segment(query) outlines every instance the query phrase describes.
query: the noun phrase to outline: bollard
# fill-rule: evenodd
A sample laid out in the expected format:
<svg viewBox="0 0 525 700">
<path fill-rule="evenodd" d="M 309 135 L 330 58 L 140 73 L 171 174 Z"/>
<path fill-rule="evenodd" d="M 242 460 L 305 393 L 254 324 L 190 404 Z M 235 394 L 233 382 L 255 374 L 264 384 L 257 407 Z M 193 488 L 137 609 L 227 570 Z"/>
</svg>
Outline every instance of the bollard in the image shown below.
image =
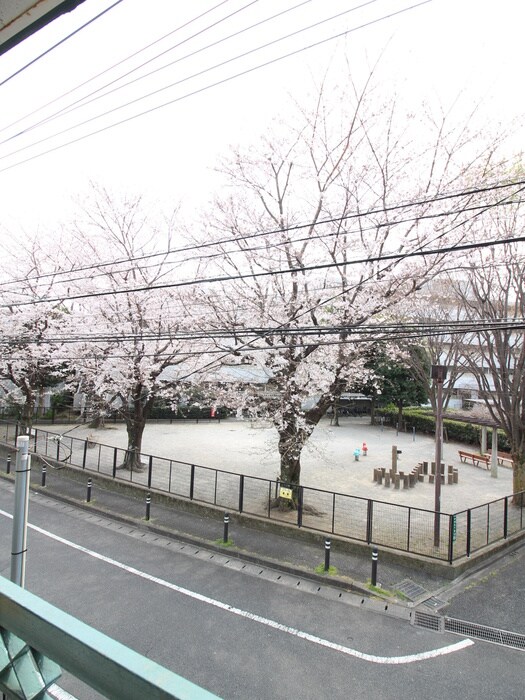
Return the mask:
<svg viewBox="0 0 525 700">
<path fill-rule="evenodd" d="M 46 485 L 46 479 L 47 469 L 45 465 L 43 465 L 42 468 L 41 479 L 41 483 L 42 487 L 45 487 Z"/>
<path fill-rule="evenodd" d="M 371 584 L 372 586 L 376 586 L 377 582 L 377 574 L 378 554 L 378 550 L 375 546 L 372 551 L 372 561 Z"/>
<path fill-rule="evenodd" d="M 87 485 L 87 493 L 86 500 L 88 504 L 91 500 L 92 483 L 92 479 L 90 478 L 88 478 Z"/>
<path fill-rule="evenodd" d="M 326 540 L 325 538 L 325 553 L 324 572 L 329 571 L 330 563 L 330 558 L 331 540 L 327 538 Z"/>
<path fill-rule="evenodd" d="M 228 538 L 229 523 L 229 514 L 225 512 L 224 517 L 224 523 L 223 538 L 223 542 L 227 544 L 229 537 Z"/>
<path fill-rule="evenodd" d="M 9 474 L 10 474 L 11 468 L 11 454 L 8 454 L 6 464 L 6 473 Z"/>
<path fill-rule="evenodd" d="M 148 522 L 150 519 L 151 497 L 151 495 L 148 491 L 146 498 L 146 516 L 145 518 Z"/>
</svg>

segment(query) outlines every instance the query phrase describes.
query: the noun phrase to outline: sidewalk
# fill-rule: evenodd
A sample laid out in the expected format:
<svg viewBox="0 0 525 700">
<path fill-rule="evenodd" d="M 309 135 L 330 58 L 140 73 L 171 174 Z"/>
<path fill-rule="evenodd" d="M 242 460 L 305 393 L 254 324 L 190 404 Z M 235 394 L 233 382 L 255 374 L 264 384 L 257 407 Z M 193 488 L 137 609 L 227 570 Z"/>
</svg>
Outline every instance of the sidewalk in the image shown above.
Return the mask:
<svg viewBox="0 0 525 700">
<path fill-rule="evenodd" d="M 145 491 L 139 490 L 139 497 L 133 497 L 111 484 L 104 488 L 94 477 L 90 503 L 86 503 L 88 474 L 73 474 L 67 469 L 58 470 L 47 468 L 46 487 L 41 487 L 41 473 L 34 459 L 31 477 L 31 490 L 96 513 L 203 547 L 267 566 L 275 567 L 298 576 L 315 577 L 315 568 L 325 562 L 324 536 L 307 533 L 304 540 L 295 531 L 278 533 L 271 529 L 251 527 L 234 514 L 230 514 L 229 537 L 234 545 L 226 548 L 221 545 L 224 532 L 223 514 L 208 507 L 190 512 L 174 503 L 170 505 L 157 501 L 154 494 L 150 508 L 150 520 L 146 521 Z M 337 575 L 329 576 L 326 582 L 348 588 L 367 591 L 366 585 L 371 575 L 371 548 L 365 548 L 366 553 L 341 551 L 333 539 L 330 564 L 337 568 Z M 446 578 L 431 573 L 420 565 L 412 567 L 396 562 L 395 554 L 383 559 L 380 552 L 377 581 L 387 590 L 396 590 L 396 584 L 408 578 L 430 592 L 451 583 Z M 13 479 L 2 471 L 0 477 L 4 480 Z"/>
</svg>

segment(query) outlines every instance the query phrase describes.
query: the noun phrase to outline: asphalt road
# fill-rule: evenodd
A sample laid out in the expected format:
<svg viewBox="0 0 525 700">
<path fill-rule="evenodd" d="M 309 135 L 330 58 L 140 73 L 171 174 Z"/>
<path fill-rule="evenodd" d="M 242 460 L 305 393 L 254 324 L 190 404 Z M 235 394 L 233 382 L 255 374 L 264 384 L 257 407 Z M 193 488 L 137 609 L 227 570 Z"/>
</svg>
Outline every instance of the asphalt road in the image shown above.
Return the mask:
<svg viewBox="0 0 525 700">
<path fill-rule="evenodd" d="M 516 700 L 523 697 L 523 652 L 447 634 L 437 634 L 395 619 L 310 593 L 299 586 L 292 588 L 214 562 L 207 553 L 183 552 L 175 543 L 121 524 L 111 522 L 41 496 L 31 496 L 29 523 L 41 530 L 30 529 L 26 587 L 34 593 L 223 698 L 316 698 L 434 699 L 452 697 Z M 9 577 L 11 522 L 13 491 L 11 484 L 0 483 L 0 534 L 4 543 L 0 557 L 1 574 Z M 98 697 L 66 676 L 59 684 L 80 698 Z"/>
</svg>

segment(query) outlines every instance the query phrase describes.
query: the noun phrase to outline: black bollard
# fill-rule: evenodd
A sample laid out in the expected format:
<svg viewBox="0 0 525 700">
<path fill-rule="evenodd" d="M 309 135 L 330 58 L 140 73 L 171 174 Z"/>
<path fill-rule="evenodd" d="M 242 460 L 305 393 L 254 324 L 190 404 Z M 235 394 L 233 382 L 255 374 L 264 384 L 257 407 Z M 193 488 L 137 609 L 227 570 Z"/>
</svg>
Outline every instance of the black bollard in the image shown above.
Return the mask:
<svg viewBox="0 0 525 700">
<path fill-rule="evenodd" d="M 146 498 L 146 520 L 149 521 L 150 519 L 151 498 L 151 495 L 148 491 Z"/>
<path fill-rule="evenodd" d="M 371 585 L 376 587 L 377 581 L 377 574 L 378 554 L 378 550 L 375 546 L 372 551 L 372 562 Z"/>
<path fill-rule="evenodd" d="M 87 494 L 86 501 L 89 503 L 91 499 L 92 485 L 92 479 L 90 478 L 88 478 L 87 485 Z"/>
<path fill-rule="evenodd" d="M 229 514 L 225 512 L 224 517 L 224 525 L 223 538 L 223 542 L 226 543 L 228 542 L 229 519 Z"/>
<path fill-rule="evenodd" d="M 6 473 L 9 474 L 10 474 L 11 468 L 11 454 L 8 454 L 6 464 Z"/>
<path fill-rule="evenodd" d="M 45 487 L 46 485 L 46 479 L 47 469 L 45 465 L 42 466 L 41 483 L 42 487 Z"/>
<path fill-rule="evenodd" d="M 330 558 L 331 540 L 327 538 L 326 540 L 325 538 L 325 555 L 324 572 L 329 571 L 330 563 Z"/>
</svg>

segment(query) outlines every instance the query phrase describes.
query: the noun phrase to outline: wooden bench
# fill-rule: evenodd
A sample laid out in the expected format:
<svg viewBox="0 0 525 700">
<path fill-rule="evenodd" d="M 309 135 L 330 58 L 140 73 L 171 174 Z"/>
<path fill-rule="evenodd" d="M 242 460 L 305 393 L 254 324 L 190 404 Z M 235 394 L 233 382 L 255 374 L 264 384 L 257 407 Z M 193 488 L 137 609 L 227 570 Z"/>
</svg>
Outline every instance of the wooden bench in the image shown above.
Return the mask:
<svg viewBox="0 0 525 700">
<path fill-rule="evenodd" d="M 508 453 L 498 451 L 497 456 L 497 461 L 500 466 L 504 466 L 508 467 L 513 468 L 513 461 L 512 456 Z M 488 456 L 491 460 L 492 454 L 492 450 L 488 450 L 487 453 Z"/>
<path fill-rule="evenodd" d="M 490 457 L 486 455 L 481 455 L 460 450 L 458 451 L 460 458 L 461 462 L 465 462 L 469 459 L 476 466 L 480 466 L 480 463 L 485 465 L 486 469 L 490 469 Z"/>
</svg>

